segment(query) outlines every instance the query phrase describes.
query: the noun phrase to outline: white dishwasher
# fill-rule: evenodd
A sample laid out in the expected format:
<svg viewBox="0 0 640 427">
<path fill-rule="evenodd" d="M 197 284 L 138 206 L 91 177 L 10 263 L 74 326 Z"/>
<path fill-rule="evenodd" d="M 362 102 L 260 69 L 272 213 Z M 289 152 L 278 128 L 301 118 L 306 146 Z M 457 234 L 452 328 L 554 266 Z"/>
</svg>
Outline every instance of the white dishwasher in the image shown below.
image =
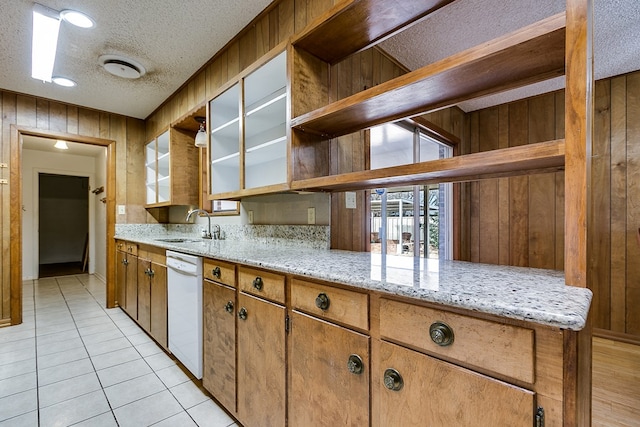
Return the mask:
<svg viewBox="0 0 640 427">
<path fill-rule="evenodd" d="M 203 347 L 202 318 L 202 258 L 168 250 L 166 256 L 168 291 L 168 335 L 169 349 L 182 364 L 198 379 L 202 379 L 203 360 L 202 345 Z"/>
</svg>

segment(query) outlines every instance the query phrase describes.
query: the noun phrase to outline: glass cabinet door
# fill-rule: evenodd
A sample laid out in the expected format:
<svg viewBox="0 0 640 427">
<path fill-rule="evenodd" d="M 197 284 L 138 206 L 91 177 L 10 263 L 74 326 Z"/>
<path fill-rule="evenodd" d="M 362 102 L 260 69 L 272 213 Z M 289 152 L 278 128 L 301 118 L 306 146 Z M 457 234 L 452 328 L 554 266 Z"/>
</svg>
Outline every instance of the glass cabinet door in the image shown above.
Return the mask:
<svg viewBox="0 0 640 427">
<path fill-rule="evenodd" d="M 170 164 L 170 139 L 169 130 L 159 136 L 156 141 L 157 143 L 157 203 L 167 202 L 171 200 L 171 187 Z"/>
<path fill-rule="evenodd" d="M 157 184 L 156 157 L 157 159 L 156 150 L 156 140 L 154 139 L 145 145 L 145 164 L 146 176 L 145 180 L 146 184 L 146 204 L 155 204 L 157 201 Z"/>
<path fill-rule="evenodd" d="M 245 162 L 244 166 L 245 188 L 252 188 L 287 182 L 287 134 L 286 129 L 287 97 L 286 53 L 283 52 L 249 75 L 244 80 L 244 138 Z"/>
<path fill-rule="evenodd" d="M 211 131 L 210 146 L 210 168 L 211 174 L 210 178 L 211 194 L 240 191 L 240 89 L 239 84 L 235 84 L 210 102 L 210 127 Z"/>
<path fill-rule="evenodd" d="M 170 161 L 169 144 L 170 140 L 169 131 L 168 131 L 146 144 L 145 148 L 146 190 L 146 204 L 148 205 L 166 202 L 170 200 L 171 193 L 170 184 L 171 179 L 170 174 Z"/>
</svg>

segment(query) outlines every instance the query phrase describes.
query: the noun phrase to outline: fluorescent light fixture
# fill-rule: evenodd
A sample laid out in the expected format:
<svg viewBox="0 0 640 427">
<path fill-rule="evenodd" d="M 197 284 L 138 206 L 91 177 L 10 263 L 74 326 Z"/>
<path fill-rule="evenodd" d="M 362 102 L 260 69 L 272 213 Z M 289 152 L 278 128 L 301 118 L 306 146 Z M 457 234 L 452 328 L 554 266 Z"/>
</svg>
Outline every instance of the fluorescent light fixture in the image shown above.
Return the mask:
<svg viewBox="0 0 640 427">
<path fill-rule="evenodd" d="M 59 28 L 60 24 L 59 13 L 42 5 L 35 3 L 33 9 L 33 28 L 32 51 L 32 78 L 47 82 L 51 82 L 56 53 Z"/>
<path fill-rule="evenodd" d="M 78 27 L 83 28 L 91 28 L 95 26 L 95 22 L 88 16 L 84 13 L 69 9 L 65 9 L 60 12 L 60 17 L 67 22 Z"/>
<path fill-rule="evenodd" d="M 62 140 L 57 140 L 57 141 L 54 146 L 54 148 L 55 148 L 63 150 L 67 150 L 68 148 L 66 141 Z"/>
<path fill-rule="evenodd" d="M 70 79 L 64 77 L 56 76 L 57 77 L 52 77 L 52 81 L 56 84 L 65 87 L 74 87 L 77 85 L 76 82 Z"/>
</svg>

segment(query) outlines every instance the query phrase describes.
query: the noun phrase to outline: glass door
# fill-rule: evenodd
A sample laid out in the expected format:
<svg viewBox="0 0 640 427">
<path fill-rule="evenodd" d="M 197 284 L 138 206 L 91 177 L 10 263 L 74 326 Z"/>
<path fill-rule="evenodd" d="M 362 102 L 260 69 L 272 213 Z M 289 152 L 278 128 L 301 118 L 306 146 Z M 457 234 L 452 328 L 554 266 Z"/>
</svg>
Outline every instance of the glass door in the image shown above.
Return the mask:
<svg viewBox="0 0 640 427">
<path fill-rule="evenodd" d="M 155 204 L 157 201 L 157 171 L 156 169 L 157 161 L 156 140 L 154 139 L 145 145 L 145 164 L 146 176 L 145 180 L 146 184 L 146 204 Z"/>
<path fill-rule="evenodd" d="M 211 194 L 231 192 L 240 190 L 240 99 L 240 84 L 235 84 L 210 102 L 210 126 L 211 130 L 210 147 L 210 169 L 211 173 L 210 182 Z"/>
<path fill-rule="evenodd" d="M 371 252 L 380 252 L 392 255 L 427 258 L 452 259 L 452 185 L 448 183 L 437 185 L 400 187 L 374 190 L 370 192 L 370 248 Z M 450 147 L 430 137 L 418 128 L 402 122 L 398 122 L 371 128 L 370 159 L 371 169 L 376 169 L 420 162 L 425 162 L 450 157 L 453 153 Z"/>
<path fill-rule="evenodd" d="M 171 200 L 171 187 L 170 164 L 170 139 L 169 130 L 158 137 L 156 141 L 157 145 L 157 203 L 163 203 Z"/>
<path fill-rule="evenodd" d="M 145 148 L 146 190 L 146 204 L 150 205 L 167 202 L 171 200 L 171 196 L 170 157 L 170 136 L 168 130 L 158 137 L 146 144 Z"/>
<path fill-rule="evenodd" d="M 244 79 L 244 93 L 245 99 L 244 120 L 245 153 L 244 160 L 245 188 L 252 188 L 287 182 L 287 133 L 286 129 L 287 117 L 287 88 L 286 65 L 286 52 L 283 52 L 252 73 Z"/>
</svg>

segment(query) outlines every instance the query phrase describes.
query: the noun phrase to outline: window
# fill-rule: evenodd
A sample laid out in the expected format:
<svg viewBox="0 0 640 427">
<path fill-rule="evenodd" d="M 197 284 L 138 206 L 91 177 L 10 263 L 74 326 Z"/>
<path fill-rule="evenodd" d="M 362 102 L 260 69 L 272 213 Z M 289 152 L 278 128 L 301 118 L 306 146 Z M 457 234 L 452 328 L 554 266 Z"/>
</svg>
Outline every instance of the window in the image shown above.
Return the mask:
<svg viewBox="0 0 640 427">
<path fill-rule="evenodd" d="M 371 224 L 371 252 L 385 252 L 393 255 L 448 259 L 452 259 L 452 184 L 447 184 L 401 187 L 372 190 L 370 218 Z M 376 126 L 371 129 L 370 154 L 371 169 L 377 169 L 451 157 L 453 148 L 432 138 L 419 128 L 402 122 Z"/>
</svg>

